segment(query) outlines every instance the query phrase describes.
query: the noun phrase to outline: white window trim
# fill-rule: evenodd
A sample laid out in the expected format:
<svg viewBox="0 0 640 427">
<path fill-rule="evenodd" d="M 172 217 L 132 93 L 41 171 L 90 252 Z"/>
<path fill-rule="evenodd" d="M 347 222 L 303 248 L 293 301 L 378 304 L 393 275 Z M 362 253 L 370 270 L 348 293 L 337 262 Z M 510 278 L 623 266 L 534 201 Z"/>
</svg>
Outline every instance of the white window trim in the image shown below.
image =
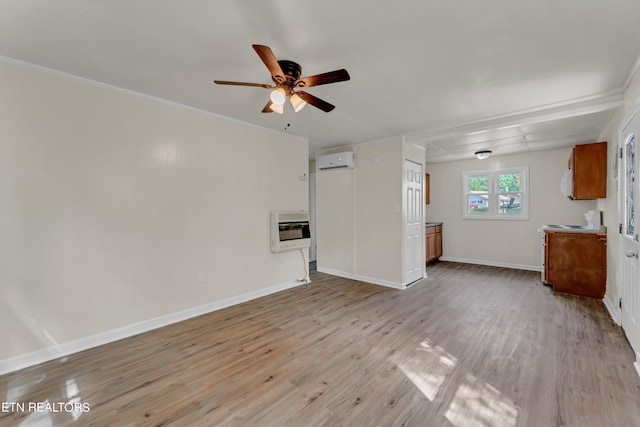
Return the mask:
<svg viewBox="0 0 640 427">
<path fill-rule="evenodd" d="M 529 166 L 520 166 L 501 169 L 474 171 L 462 171 L 462 219 L 493 220 L 529 220 Z M 498 182 L 499 174 L 519 173 L 521 176 L 520 188 L 521 200 L 520 214 L 500 214 L 498 211 L 498 205 L 494 202 L 497 196 L 499 187 Z M 467 211 L 468 202 L 468 183 L 469 179 L 476 176 L 489 176 L 489 202 L 489 211 L 485 214 L 472 214 Z"/>
</svg>

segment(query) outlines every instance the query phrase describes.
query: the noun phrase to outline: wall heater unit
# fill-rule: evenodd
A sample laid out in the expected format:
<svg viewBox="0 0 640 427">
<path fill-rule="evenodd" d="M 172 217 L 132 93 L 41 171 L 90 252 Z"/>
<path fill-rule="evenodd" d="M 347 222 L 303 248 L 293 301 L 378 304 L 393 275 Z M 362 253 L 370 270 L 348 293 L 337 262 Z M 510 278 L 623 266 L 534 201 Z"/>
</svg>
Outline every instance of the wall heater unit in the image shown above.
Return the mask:
<svg viewBox="0 0 640 427">
<path fill-rule="evenodd" d="M 309 216 L 308 212 L 302 211 L 291 211 L 287 212 L 279 211 L 271 211 L 271 251 L 275 253 L 286 251 L 296 250 L 310 247 L 310 237 Z"/>
</svg>

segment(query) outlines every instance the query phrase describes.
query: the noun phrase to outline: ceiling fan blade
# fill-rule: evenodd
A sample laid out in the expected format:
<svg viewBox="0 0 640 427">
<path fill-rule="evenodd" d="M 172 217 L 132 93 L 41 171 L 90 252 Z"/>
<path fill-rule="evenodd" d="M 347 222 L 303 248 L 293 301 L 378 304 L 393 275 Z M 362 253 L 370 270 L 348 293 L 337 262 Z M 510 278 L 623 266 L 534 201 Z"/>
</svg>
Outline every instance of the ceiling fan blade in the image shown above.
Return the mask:
<svg viewBox="0 0 640 427">
<path fill-rule="evenodd" d="M 350 80 L 350 77 L 348 73 L 345 69 L 342 69 L 333 71 L 312 76 L 302 78 L 295 82 L 295 87 L 309 87 L 333 83 Z"/>
<path fill-rule="evenodd" d="M 261 112 L 264 113 L 270 113 L 274 111 L 270 108 L 272 104 L 272 102 L 270 99 L 268 102 L 262 110 Z"/>
<path fill-rule="evenodd" d="M 309 104 L 326 112 L 331 112 L 335 107 L 335 106 L 315 96 L 303 91 L 294 92 L 303 99 L 303 100 Z"/>
<path fill-rule="evenodd" d="M 215 85 L 216 84 L 224 85 L 245 86 L 258 87 L 267 88 L 271 88 L 276 87 L 266 84 L 254 83 L 240 82 L 228 81 L 214 80 Z"/>
<path fill-rule="evenodd" d="M 270 72 L 274 80 L 278 83 L 283 83 L 285 80 L 285 76 L 283 71 L 275 56 L 269 47 L 261 45 L 251 45 L 264 63 Z"/>
</svg>

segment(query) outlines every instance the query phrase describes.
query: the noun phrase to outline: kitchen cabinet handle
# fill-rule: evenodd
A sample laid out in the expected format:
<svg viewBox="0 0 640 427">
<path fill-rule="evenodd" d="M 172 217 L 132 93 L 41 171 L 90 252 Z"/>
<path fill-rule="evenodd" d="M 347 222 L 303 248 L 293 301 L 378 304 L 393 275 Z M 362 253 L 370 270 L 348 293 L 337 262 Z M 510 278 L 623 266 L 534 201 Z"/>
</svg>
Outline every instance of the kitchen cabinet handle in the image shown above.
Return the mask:
<svg viewBox="0 0 640 427">
<path fill-rule="evenodd" d="M 633 257 L 638 258 L 638 252 L 636 251 L 626 251 L 626 256 L 629 257 Z"/>
</svg>

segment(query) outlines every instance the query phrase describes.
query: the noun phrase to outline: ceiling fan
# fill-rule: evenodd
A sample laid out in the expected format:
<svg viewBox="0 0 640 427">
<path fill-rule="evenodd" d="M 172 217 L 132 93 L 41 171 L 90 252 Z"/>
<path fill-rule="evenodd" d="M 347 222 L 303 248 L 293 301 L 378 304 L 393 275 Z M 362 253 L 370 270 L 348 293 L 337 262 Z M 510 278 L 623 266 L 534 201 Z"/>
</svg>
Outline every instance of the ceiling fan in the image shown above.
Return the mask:
<svg viewBox="0 0 640 427">
<path fill-rule="evenodd" d="M 332 111 L 335 106 L 321 99 L 302 90 L 293 91 L 297 88 L 304 88 L 350 80 L 348 72 L 344 69 L 337 70 L 307 77 L 301 78 L 301 66 L 295 62 L 288 60 L 277 60 L 270 48 L 266 46 L 253 44 L 252 46 L 268 69 L 275 85 L 264 84 L 215 80 L 214 83 L 224 85 L 248 86 L 272 89 L 269 101 L 262 110 L 263 113 L 276 112 L 283 115 L 285 102 L 288 98 L 295 112 L 300 111 L 307 103 L 326 112 Z"/>
</svg>

